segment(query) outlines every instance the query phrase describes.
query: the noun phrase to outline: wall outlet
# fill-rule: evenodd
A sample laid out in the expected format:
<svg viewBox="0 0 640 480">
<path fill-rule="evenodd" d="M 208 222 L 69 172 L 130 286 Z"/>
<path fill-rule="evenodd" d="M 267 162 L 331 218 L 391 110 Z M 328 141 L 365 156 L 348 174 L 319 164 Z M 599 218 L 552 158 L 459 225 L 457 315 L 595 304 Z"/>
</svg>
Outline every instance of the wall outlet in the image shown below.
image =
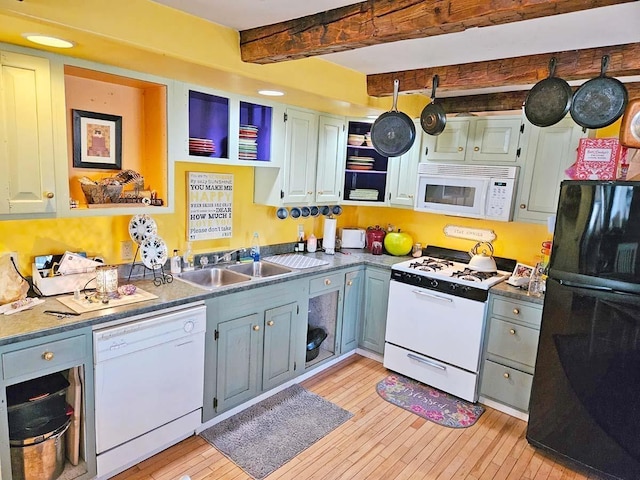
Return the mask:
<svg viewBox="0 0 640 480">
<path fill-rule="evenodd" d="M 133 260 L 134 255 L 133 242 L 130 240 L 123 240 L 125 241 L 121 241 L 121 251 L 120 255 L 122 260 L 128 261 Z"/>
</svg>

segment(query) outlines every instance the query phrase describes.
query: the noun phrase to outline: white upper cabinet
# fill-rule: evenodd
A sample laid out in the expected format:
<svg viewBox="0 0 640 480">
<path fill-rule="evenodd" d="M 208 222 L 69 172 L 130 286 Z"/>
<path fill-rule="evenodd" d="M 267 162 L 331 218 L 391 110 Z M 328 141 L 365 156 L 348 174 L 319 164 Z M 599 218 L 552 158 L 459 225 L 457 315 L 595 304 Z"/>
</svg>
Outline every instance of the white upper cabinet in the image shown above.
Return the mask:
<svg viewBox="0 0 640 480">
<path fill-rule="evenodd" d="M 341 188 L 343 173 L 343 156 L 345 148 L 345 119 L 342 117 L 336 117 L 324 115 L 320 115 L 319 120 L 317 161 L 316 174 L 316 184 L 315 201 L 318 203 L 339 203 L 341 196 Z"/>
<path fill-rule="evenodd" d="M 495 116 L 469 116 L 448 118 L 446 127 L 440 135 L 436 136 L 429 135 L 423 132 L 423 144 L 421 161 L 430 161 L 443 163 L 470 162 L 489 165 L 496 164 L 514 164 L 518 162 L 518 155 L 519 141 L 522 119 L 521 115 L 497 115 Z"/>
<path fill-rule="evenodd" d="M 545 223 L 548 217 L 556 212 L 561 181 L 569 178 L 565 172 L 576 160 L 579 140 L 588 135 L 569 116 L 553 126 L 541 128 L 533 125 L 525 120 L 523 139 L 523 155 L 525 159 L 524 167 L 521 172 L 521 181 L 514 215 L 516 221 L 539 223 Z"/>
<path fill-rule="evenodd" d="M 0 50 L 0 172 L 0 214 L 11 214 L 54 213 L 56 209 L 54 166 L 54 156 L 50 68 L 49 59 Z"/>
<path fill-rule="evenodd" d="M 413 208 L 417 183 L 417 178 L 418 164 L 420 160 L 421 142 L 421 136 L 418 135 L 411 149 L 402 156 L 389 158 L 388 169 L 388 202 L 391 207 Z M 420 120 L 414 121 L 417 133 L 421 130 Z"/>
<path fill-rule="evenodd" d="M 291 203 L 304 204 L 313 201 L 315 190 L 315 180 L 317 152 L 318 124 L 318 117 L 316 113 L 288 108 L 286 114 L 285 152 L 284 179 L 283 189 L 284 193 L 283 203 Z"/>
</svg>

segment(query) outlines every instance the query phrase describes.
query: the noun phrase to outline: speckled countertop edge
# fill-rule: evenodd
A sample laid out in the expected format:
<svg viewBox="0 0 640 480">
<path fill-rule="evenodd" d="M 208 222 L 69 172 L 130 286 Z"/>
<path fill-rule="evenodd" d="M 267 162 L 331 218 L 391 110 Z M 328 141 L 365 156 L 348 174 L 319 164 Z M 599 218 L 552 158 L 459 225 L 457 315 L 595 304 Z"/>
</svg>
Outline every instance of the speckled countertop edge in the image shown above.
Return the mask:
<svg viewBox="0 0 640 480">
<path fill-rule="evenodd" d="M 505 282 L 501 282 L 490 289 L 490 292 L 493 294 L 516 299 L 540 305 L 543 305 L 544 301 L 544 295 L 540 297 L 529 296 L 526 290 L 516 287 L 510 285 Z"/>
<path fill-rule="evenodd" d="M 30 339 L 86 327 L 93 327 L 114 322 L 133 316 L 156 312 L 176 306 L 205 301 L 210 298 L 292 280 L 296 278 L 302 278 L 350 267 L 369 265 L 389 269 L 394 264 L 410 258 L 385 255 L 373 255 L 363 250 L 345 250 L 332 255 L 317 253 L 304 255 L 328 261 L 327 265 L 297 270 L 284 275 L 258 279 L 218 288 L 210 291 L 176 279 L 172 283 L 155 286 L 152 279 L 132 279 L 131 283 L 146 291 L 158 296 L 156 299 L 84 313 L 77 317 L 58 318 L 44 313 L 45 310 L 69 311 L 67 307 L 57 300 L 56 296 L 41 297 L 46 301 L 30 309 L 9 315 L 0 315 L 0 346 Z M 127 281 L 121 278 L 119 283 L 123 285 Z"/>
</svg>

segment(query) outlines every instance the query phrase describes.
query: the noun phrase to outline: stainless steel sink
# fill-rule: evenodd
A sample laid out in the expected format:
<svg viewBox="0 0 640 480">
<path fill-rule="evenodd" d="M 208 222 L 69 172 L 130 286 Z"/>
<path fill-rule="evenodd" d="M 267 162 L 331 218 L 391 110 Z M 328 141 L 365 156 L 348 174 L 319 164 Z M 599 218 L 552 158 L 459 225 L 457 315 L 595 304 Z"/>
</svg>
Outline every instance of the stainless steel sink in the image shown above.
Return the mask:
<svg viewBox="0 0 640 480">
<path fill-rule="evenodd" d="M 224 268 L 214 267 L 184 272 L 175 275 L 176 278 L 200 287 L 211 290 L 221 287 L 251 280 L 250 276 Z"/>
<path fill-rule="evenodd" d="M 226 269 L 234 272 L 244 274 L 253 277 L 269 277 L 289 273 L 293 271 L 286 267 L 269 262 L 259 261 L 257 262 L 235 264 L 226 267 Z"/>
</svg>

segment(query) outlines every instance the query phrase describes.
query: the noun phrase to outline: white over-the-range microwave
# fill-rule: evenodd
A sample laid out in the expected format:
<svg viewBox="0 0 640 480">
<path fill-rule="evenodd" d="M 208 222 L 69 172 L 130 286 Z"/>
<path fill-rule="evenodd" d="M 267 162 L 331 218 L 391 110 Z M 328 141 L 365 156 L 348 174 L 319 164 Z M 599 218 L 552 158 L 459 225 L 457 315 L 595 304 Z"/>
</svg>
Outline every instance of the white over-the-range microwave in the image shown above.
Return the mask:
<svg viewBox="0 0 640 480">
<path fill-rule="evenodd" d="M 518 171 L 519 167 L 428 163 L 419 163 L 418 178 L 414 209 L 418 211 L 466 217 L 503 221 L 511 221 L 514 205 Z"/>
</svg>

